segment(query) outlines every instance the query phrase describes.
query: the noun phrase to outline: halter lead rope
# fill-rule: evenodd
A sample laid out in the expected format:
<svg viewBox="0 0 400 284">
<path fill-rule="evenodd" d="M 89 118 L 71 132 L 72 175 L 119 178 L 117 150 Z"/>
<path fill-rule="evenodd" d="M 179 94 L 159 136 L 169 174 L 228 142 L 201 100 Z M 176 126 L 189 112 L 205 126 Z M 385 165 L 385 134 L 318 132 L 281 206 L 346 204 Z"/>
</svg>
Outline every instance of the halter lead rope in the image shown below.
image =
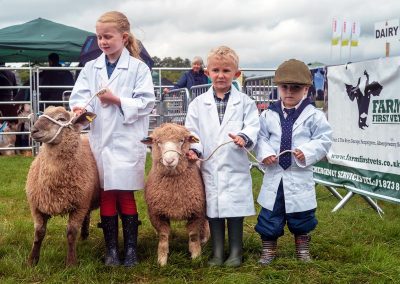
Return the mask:
<svg viewBox="0 0 400 284">
<path fill-rule="evenodd" d="M 215 153 L 219 148 L 230 143 L 232 143 L 235 141 L 228 141 L 226 142 L 221 144 L 215 149 L 214 150 L 206 159 L 197 159 L 200 161 L 204 162 L 209 160 Z M 257 159 L 247 148 L 243 147 L 240 147 L 243 149 L 256 161 L 260 164 L 263 164 L 263 162 Z M 288 152 L 294 153 L 294 151 L 292 150 L 285 150 L 276 155 L 276 157 L 278 157 Z"/>
<path fill-rule="evenodd" d="M 58 121 L 47 115 L 44 114 L 39 117 L 39 118 L 44 117 L 48 119 L 54 123 L 60 126 L 56 133 L 50 141 L 49 141 L 45 143 L 50 143 L 54 141 L 61 132 L 63 128 L 70 127 L 72 130 L 72 120 L 74 119 L 74 115 L 70 120 L 70 121 L 66 123 L 62 123 Z"/>
</svg>

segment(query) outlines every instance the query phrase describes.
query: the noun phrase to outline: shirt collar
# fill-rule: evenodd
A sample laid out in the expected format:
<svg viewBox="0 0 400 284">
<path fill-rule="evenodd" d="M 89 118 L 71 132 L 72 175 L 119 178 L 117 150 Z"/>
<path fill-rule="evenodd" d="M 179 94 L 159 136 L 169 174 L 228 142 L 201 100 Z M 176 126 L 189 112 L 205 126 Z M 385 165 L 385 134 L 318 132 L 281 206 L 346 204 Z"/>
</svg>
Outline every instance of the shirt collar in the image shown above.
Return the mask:
<svg viewBox="0 0 400 284">
<path fill-rule="evenodd" d="M 110 67 L 115 68 L 119 60 L 119 57 L 114 63 L 110 63 L 110 62 L 107 57 L 106 55 L 105 58 L 106 66 Z"/>
<path fill-rule="evenodd" d="M 231 88 L 224 94 L 224 98 L 222 99 L 218 97 L 217 96 L 215 91 L 213 87 L 213 94 L 215 99 L 222 101 L 227 101 L 229 98 L 231 92 Z"/>
<path fill-rule="evenodd" d="M 305 98 L 306 100 L 307 96 L 304 96 L 300 102 L 293 108 L 297 109 L 298 109 L 298 108 L 304 100 Z M 282 110 L 287 107 L 284 106 L 282 99 L 281 102 L 281 108 Z"/>
</svg>

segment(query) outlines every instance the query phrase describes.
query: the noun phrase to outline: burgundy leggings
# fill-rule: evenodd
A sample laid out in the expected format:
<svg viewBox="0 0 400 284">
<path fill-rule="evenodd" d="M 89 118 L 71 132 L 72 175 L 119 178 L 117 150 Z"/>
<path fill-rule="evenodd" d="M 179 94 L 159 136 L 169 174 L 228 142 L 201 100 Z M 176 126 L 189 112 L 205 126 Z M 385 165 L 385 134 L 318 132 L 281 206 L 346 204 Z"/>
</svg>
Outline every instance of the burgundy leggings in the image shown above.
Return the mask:
<svg viewBox="0 0 400 284">
<path fill-rule="evenodd" d="M 109 190 L 105 191 L 102 188 L 100 199 L 100 216 L 115 216 L 118 212 L 122 214 L 129 215 L 136 215 L 137 211 L 136 204 L 134 196 L 133 191 L 121 190 Z"/>
</svg>

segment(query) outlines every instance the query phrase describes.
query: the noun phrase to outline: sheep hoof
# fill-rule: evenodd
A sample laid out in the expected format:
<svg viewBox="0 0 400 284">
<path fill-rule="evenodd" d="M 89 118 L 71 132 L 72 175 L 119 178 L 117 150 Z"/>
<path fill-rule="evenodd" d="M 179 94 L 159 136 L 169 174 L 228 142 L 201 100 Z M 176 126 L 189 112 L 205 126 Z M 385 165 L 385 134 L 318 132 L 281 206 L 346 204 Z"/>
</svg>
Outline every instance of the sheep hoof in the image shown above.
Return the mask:
<svg viewBox="0 0 400 284">
<path fill-rule="evenodd" d="M 201 253 L 200 244 L 199 247 L 195 249 L 193 249 L 193 251 L 191 253 L 191 258 L 194 259 L 199 257 L 200 255 L 201 257 Z"/>
<path fill-rule="evenodd" d="M 27 265 L 31 267 L 36 266 L 39 260 L 40 259 L 36 258 L 29 257 L 28 262 L 27 260 Z"/>
<path fill-rule="evenodd" d="M 162 256 L 164 257 L 159 257 L 158 260 L 158 264 L 162 267 L 166 266 L 167 262 L 167 257 Z"/>
</svg>

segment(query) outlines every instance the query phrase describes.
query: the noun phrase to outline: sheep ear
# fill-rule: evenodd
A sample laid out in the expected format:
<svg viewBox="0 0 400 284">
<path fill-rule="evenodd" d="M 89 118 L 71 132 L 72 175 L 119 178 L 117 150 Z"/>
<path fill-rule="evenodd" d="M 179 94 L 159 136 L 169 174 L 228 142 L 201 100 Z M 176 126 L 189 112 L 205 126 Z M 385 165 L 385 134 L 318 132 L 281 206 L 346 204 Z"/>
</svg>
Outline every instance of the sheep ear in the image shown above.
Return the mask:
<svg viewBox="0 0 400 284">
<path fill-rule="evenodd" d="M 199 143 L 200 141 L 196 136 L 192 135 L 191 135 L 187 137 L 186 136 L 186 141 L 190 143 Z"/>
<path fill-rule="evenodd" d="M 77 124 L 84 128 L 88 125 L 95 119 L 97 115 L 95 113 L 89 112 L 84 112 L 75 118 L 72 122 L 74 125 L 78 125 Z"/>
<path fill-rule="evenodd" d="M 153 143 L 153 138 L 150 136 L 146 136 L 148 137 L 144 137 L 141 141 L 143 144 L 150 145 Z"/>
</svg>

